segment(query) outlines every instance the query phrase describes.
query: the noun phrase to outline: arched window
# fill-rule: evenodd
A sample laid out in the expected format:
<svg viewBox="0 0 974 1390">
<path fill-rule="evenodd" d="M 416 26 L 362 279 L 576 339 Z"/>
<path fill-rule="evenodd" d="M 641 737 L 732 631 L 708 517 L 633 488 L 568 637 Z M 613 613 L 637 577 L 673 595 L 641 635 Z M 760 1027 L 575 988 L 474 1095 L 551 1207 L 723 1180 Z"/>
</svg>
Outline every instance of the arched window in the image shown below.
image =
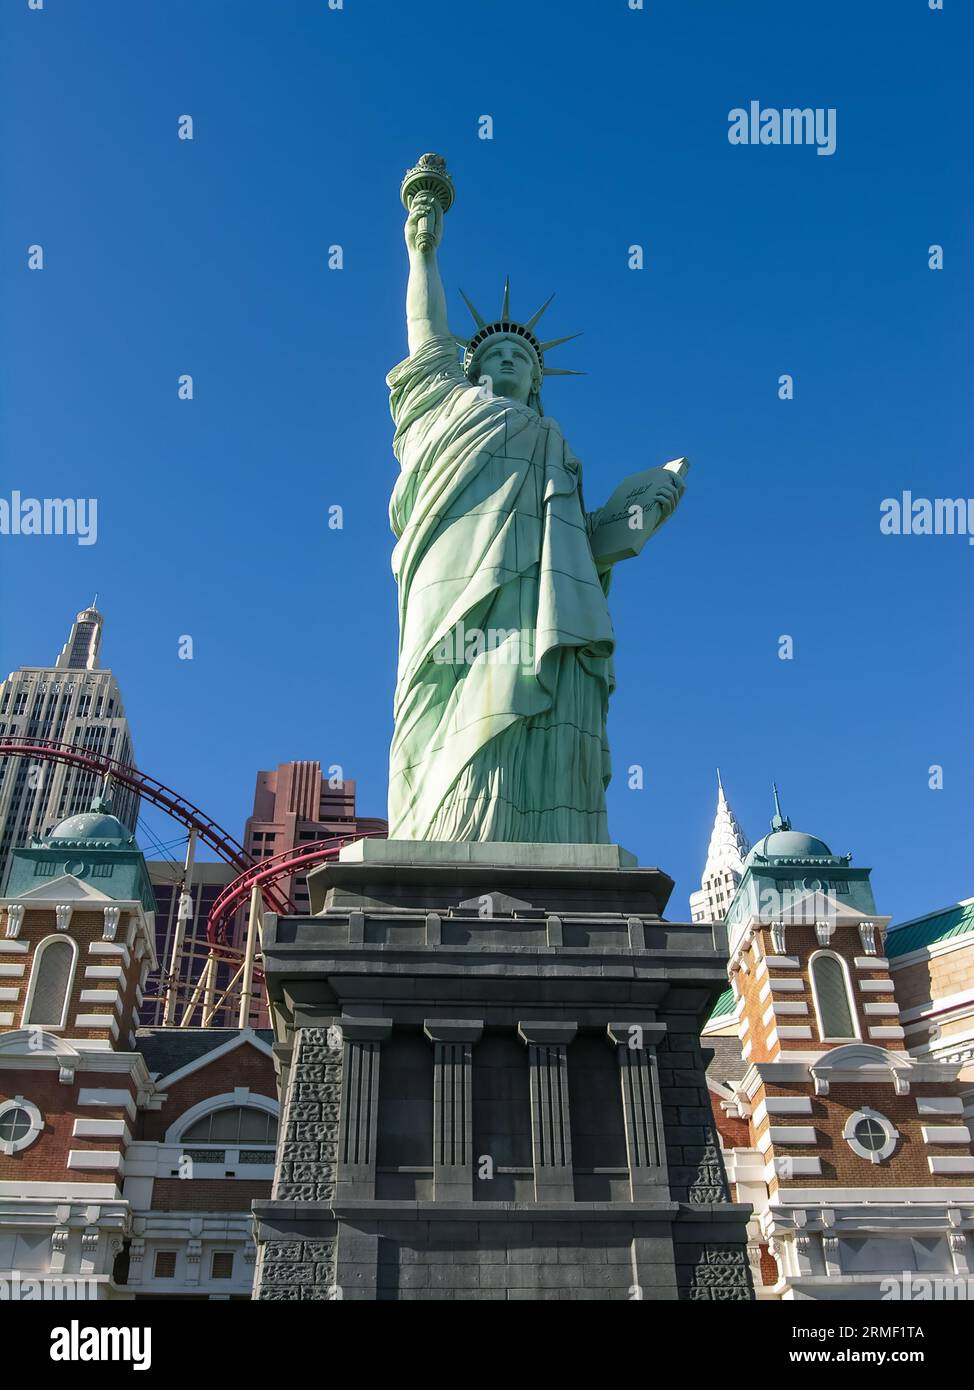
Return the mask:
<svg viewBox="0 0 974 1390">
<path fill-rule="evenodd" d="M 270 1112 L 252 1107 L 240 1106 L 223 1108 L 212 1111 L 198 1119 L 183 1132 L 182 1139 L 183 1144 L 275 1145 L 277 1135 L 277 1118 Z"/>
<path fill-rule="evenodd" d="M 810 974 L 821 1040 L 851 1039 L 859 1037 L 845 964 L 840 957 L 831 952 L 821 952 L 812 956 L 810 963 Z"/>
<path fill-rule="evenodd" d="M 187 1117 L 186 1127 L 179 1134 L 178 1121 L 167 1137 L 167 1141 L 182 1146 L 179 1176 L 204 1178 L 221 1177 L 259 1179 L 272 1176 L 278 1127 L 276 1106 L 268 1100 L 266 1104 L 227 1103 L 231 1096 L 214 1098 L 216 1102 L 207 1108 L 200 1102 Z"/>
<path fill-rule="evenodd" d="M 24 1026 L 40 1026 L 58 1028 L 65 1026 L 68 1005 L 77 957 L 77 946 L 73 939 L 62 934 L 47 938 L 39 944 L 35 952 L 24 1015 Z"/>
</svg>

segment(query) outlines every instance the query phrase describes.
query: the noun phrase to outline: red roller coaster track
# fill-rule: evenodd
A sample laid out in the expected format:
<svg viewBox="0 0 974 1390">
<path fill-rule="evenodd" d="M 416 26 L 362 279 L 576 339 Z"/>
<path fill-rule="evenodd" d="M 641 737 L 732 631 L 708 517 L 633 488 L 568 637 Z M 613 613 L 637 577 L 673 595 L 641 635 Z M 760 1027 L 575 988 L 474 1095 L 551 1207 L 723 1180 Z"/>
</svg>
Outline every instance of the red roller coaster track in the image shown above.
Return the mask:
<svg viewBox="0 0 974 1390">
<path fill-rule="evenodd" d="M 223 860 L 239 871 L 215 902 L 208 918 L 207 937 L 210 945 L 230 951 L 227 937 L 235 914 L 258 884 L 270 910 L 283 914 L 298 914 L 298 909 L 287 895 L 277 890 L 278 883 L 314 865 L 336 857 L 343 845 L 367 836 L 385 836 L 384 822 L 372 819 L 358 822 L 368 828 L 346 837 L 341 836 L 303 848 L 287 850 L 269 859 L 255 861 L 239 842 L 196 806 L 150 775 L 99 752 L 74 745 L 41 738 L 8 736 L 0 738 L 0 757 L 25 757 L 63 763 L 110 777 L 135 791 L 191 830 Z"/>
<path fill-rule="evenodd" d="M 94 750 L 46 739 L 18 736 L 0 737 L 0 757 L 23 757 L 63 763 L 102 775 L 107 775 L 140 795 L 190 829 L 224 861 L 243 874 L 255 867 L 255 861 L 237 840 L 197 807 L 161 782 L 136 768 Z M 286 896 L 274 893 L 269 896 L 269 905 L 277 912 L 297 912 L 295 907 Z"/>
<path fill-rule="evenodd" d="M 347 836 L 340 836 L 299 849 L 286 850 L 246 869 L 225 888 L 214 903 L 208 919 L 207 936 L 211 946 L 227 945 L 227 936 L 236 912 L 249 898 L 255 885 L 260 887 L 263 896 L 268 897 L 267 889 L 284 879 L 337 857 L 342 847 L 362 838 L 386 836 L 384 823 L 372 821 L 359 822 L 376 826 Z M 289 905 L 288 912 L 297 913 L 299 909 Z"/>
</svg>

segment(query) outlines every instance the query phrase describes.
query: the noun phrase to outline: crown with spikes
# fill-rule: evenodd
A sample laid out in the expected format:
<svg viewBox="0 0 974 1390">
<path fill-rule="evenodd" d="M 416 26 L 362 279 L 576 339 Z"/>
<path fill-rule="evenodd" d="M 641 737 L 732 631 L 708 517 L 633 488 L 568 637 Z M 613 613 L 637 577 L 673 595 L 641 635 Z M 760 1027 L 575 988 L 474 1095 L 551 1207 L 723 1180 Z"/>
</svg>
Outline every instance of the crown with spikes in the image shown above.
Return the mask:
<svg viewBox="0 0 974 1390">
<path fill-rule="evenodd" d="M 461 289 L 461 295 L 473 318 L 477 329 L 476 333 L 468 340 L 457 336 L 456 341 L 464 348 L 463 369 L 468 375 L 476 354 L 482 345 L 489 337 L 497 335 L 516 336 L 524 340 L 536 355 L 541 376 L 546 377 L 561 375 L 581 375 L 585 373 L 572 370 L 546 367 L 544 361 L 545 352 L 581 335 L 575 334 L 543 342 L 534 334 L 534 328 L 552 301 L 554 295 L 549 297 L 524 325 L 510 317 L 510 281 L 506 277 L 500 319 L 488 323 Z"/>
</svg>

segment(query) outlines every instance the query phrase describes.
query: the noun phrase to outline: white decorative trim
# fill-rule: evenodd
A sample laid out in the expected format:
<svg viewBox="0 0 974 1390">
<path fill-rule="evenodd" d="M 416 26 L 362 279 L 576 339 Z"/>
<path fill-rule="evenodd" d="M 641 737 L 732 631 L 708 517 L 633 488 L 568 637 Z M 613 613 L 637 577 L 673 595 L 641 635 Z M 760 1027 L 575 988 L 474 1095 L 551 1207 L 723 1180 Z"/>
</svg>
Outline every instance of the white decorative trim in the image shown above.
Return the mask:
<svg viewBox="0 0 974 1390">
<path fill-rule="evenodd" d="M 829 1094 L 829 1080 L 852 1081 L 859 1085 L 871 1083 L 893 1083 L 895 1094 L 904 1095 L 909 1093 L 911 1082 L 942 1079 L 925 1074 L 923 1069 L 907 1054 L 893 1053 L 873 1043 L 858 1041 L 848 1043 L 825 1052 L 808 1064 L 808 1072 L 814 1082 L 816 1094 L 825 1095 Z"/>
<path fill-rule="evenodd" d="M 820 947 L 826 948 L 830 945 L 832 937 L 836 928 L 836 923 L 826 919 L 824 920 L 815 920 L 814 925 L 815 933 Z"/>
<path fill-rule="evenodd" d="M 857 970 L 869 970 L 873 971 L 878 970 L 889 971 L 889 962 L 886 958 L 878 957 L 863 956 L 865 957 L 854 957 L 854 964 Z"/>
<path fill-rule="evenodd" d="M 974 1186 L 954 1187 L 930 1185 L 922 1187 L 813 1187 L 787 1191 L 771 1199 L 771 1210 L 776 1213 L 791 1207 L 813 1208 L 818 1206 L 833 1208 L 839 1205 L 852 1208 L 862 1219 L 874 1223 L 877 1218 L 877 1209 L 896 1214 L 897 1220 L 905 1216 L 905 1203 L 917 1209 L 909 1215 L 921 1218 L 925 1229 L 943 1229 L 945 1208 L 974 1202 Z"/>
<path fill-rule="evenodd" d="M 20 986 L 7 987 L 0 987 L 0 1001 L 5 1002 L 17 1002 L 20 994 Z"/>
<path fill-rule="evenodd" d="M 766 1172 L 768 1179 L 776 1175 L 779 1181 L 789 1181 L 792 1176 L 812 1176 L 821 1174 L 821 1161 L 818 1157 L 782 1155 L 775 1158 L 772 1165 L 768 1165 Z"/>
<path fill-rule="evenodd" d="M 817 1144 L 819 1140 L 817 1132 L 813 1126 L 795 1125 L 773 1125 L 769 1127 L 769 1133 L 772 1143 L 779 1144 L 795 1144 L 810 1145 Z"/>
<path fill-rule="evenodd" d="M 755 1108 L 754 1113 L 756 1117 L 761 1106 L 770 1115 L 798 1114 L 809 1115 L 813 1112 L 813 1103 L 811 1097 L 805 1096 L 794 1096 L 792 1097 L 765 1097 L 760 1106 Z"/>
<path fill-rule="evenodd" d="M 163 1142 L 170 1144 L 179 1143 L 185 1131 L 193 1125 L 196 1121 L 213 1112 L 233 1107 L 244 1107 L 262 1110 L 279 1120 L 280 1108 L 277 1100 L 260 1092 L 254 1092 L 246 1087 L 238 1087 L 233 1091 L 205 1098 L 179 1115 L 166 1132 Z"/>
<path fill-rule="evenodd" d="M 891 979 L 870 979 L 868 980 L 858 980 L 858 987 L 861 992 L 879 992 L 894 993 L 894 986 Z"/>
<path fill-rule="evenodd" d="M 90 1088 L 82 1087 L 79 1092 L 78 1103 L 79 1107 L 88 1107 L 99 1106 L 126 1110 L 134 1121 L 137 1111 L 136 1104 L 130 1092 L 125 1089 L 101 1088 Z"/>
<path fill-rule="evenodd" d="M 117 1138 L 129 1143 L 131 1135 L 127 1122 L 122 1119 L 92 1119 L 79 1117 L 74 1119 L 72 1133 L 72 1137 L 95 1138 Z"/>
<path fill-rule="evenodd" d="M 877 955 L 876 930 L 875 922 L 866 920 L 860 923 L 859 928 L 860 939 L 864 950 L 867 956 L 873 957 Z"/>
<path fill-rule="evenodd" d="M 769 970 L 773 969 L 786 970 L 796 970 L 800 969 L 800 959 L 796 957 L 780 955 L 769 955 L 764 957 Z"/>
<path fill-rule="evenodd" d="M 870 1038 L 891 1040 L 896 1039 L 903 1039 L 905 1036 L 905 1031 L 900 1025 L 891 1025 L 887 1026 L 882 1025 L 878 1026 L 869 1026 L 868 1031 Z"/>
<path fill-rule="evenodd" d="M 808 1005 L 804 1001 L 776 1000 L 774 1003 L 774 1010 L 778 1015 L 789 1016 L 807 1016 L 809 1012 Z"/>
<path fill-rule="evenodd" d="M 0 954 L 11 953 L 9 954 L 26 953 L 30 950 L 30 943 L 23 941 L 12 941 L 4 939 L 0 939 Z"/>
<path fill-rule="evenodd" d="M 120 1031 L 118 1022 L 114 1014 L 87 1013 L 76 1015 L 73 1027 L 85 1029 L 102 1030 L 109 1029 L 113 1038 L 117 1039 Z"/>
<path fill-rule="evenodd" d="M 122 959 L 124 965 L 127 969 L 131 960 L 131 953 L 124 943 L 115 942 L 109 943 L 102 940 L 89 942 L 88 953 L 92 955 L 100 955 L 118 957 Z"/>
<path fill-rule="evenodd" d="M 916 1101 L 917 1111 L 920 1116 L 933 1116 L 949 1114 L 964 1114 L 963 1100 L 959 1097 L 943 1097 L 917 1096 Z"/>
<path fill-rule="evenodd" d="M 894 1015 L 899 1016 L 900 1012 L 899 1007 L 895 1002 L 866 1002 L 862 1005 L 864 1012 L 868 1015 Z"/>
<path fill-rule="evenodd" d="M 932 1156 L 927 1159 L 931 1175 L 939 1174 L 944 1175 L 966 1173 L 974 1173 L 974 1157 L 966 1156 Z"/>
<path fill-rule="evenodd" d="M 120 1017 L 124 1008 L 124 997 L 119 990 L 86 989 L 80 992 L 80 1003 L 85 1004 L 92 1004 L 112 1007 Z"/>
<path fill-rule="evenodd" d="M 86 966 L 84 973 L 86 979 L 101 980 L 114 980 L 124 984 L 126 978 L 124 968 L 117 966 Z"/>
<path fill-rule="evenodd" d="M 779 1038 L 791 1040 L 806 1039 L 811 1039 L 813 1035 L 811 1027 L 806 1025 L 784 1025 L 778 1024 L 777 1031 Z"/>
<path fill-rule="evenodd" d="M 63 1179 L 55 1182 L 0 1181 L 0 1198 L 8 1198 L 19 1204 L 34 1200 L 43 1200 L 60 1205 L 70 1201 L 81 1201 L 88 1203 L 95 1201 L 119 1201 L 118 1184 L 101 1182 L 68 1182 Z M 121 1212 L 127 1216 L 127 1209 L 122 1207 Z"/>
<path fill-rule="evenodd" d="M 23 923 L 25 912 L 25 904 L 19 903 L 12 903 L 7 906 L 7 918 L 5 926 L 5 935 L 7 939 L 16 939 L 19 935 Z"/>
<path fill-rule="evenodd" d="M 785 978 L 779 979 L 775 978 L 770 981 L 771 990 L 776 994 L 785 993 L 795 993 L 804 992 L 806 987 L 804 979 L 797 979 Z"/>
<path fill-rule="evenodd" d="M 114 903 L 105 906 L 103 910 L 104 925 L 103 930 L 103 940 L 110 942 L 114 941 L 118 928 L 121 916 L 121 907 Z"/>
<path fill-rule="evenodd" d="M 17 1095 L 11 1099 L 0 1101 L 0 1119 L 10 1111 L 23 1111 L 27 1114 L 30 1124 L 26 1133 L 19 1138 L 10 1140 L 0 1139 L 0 1153 L 10 1156 L 27 1148 L 37 1140 L 44 1129 L 44 1122 L 42 1114 L 36 1105 L 21 1095 Z"/>
<path fill-rule="evenodd" d="M 921 1126 L 921 1131 L 924 1143 L 937 1145 L 944 1144 L 971 1144 L 971 1132 L 967 1125 L 960 1125 L 943 1125 Z"/>
<path fill-rule="evenodd" d="M 58 903 L 55 907 L 55 918 L 56 928 L 60 933 L 69 930 L 73 909 L 73 903 Z"/>
<path fill-rule="evenodd" d="M 74 1170 L 109 1171 L 122 1172 L 124 1167 L 122 1155 L 118 1150 L 70 1150 L 68 1155 L 67 1168 Z"/>
<path fill-rule="evenodd" d="M 0 978 L 22 978 L 26 971 L 26 963 L 15 963 L 13 964 L 0 964 Z"/>
</svg>

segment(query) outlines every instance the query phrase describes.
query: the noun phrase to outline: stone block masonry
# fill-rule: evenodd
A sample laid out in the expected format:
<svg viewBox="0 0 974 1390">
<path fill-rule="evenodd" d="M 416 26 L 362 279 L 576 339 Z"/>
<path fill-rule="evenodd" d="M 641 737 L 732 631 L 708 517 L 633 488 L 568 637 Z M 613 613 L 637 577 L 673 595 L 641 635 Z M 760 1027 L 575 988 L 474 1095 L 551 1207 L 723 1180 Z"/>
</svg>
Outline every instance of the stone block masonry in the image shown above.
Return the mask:
<svg viewBox="0 0 974 1390">
<path fill-rule="evenodd" d="M 452 862 L 433 853 L 397 855 L 390 841 L 380 859 L 324 865 L 309 882 L 315 917 L 267 920 L 263 947 L 284 1097 L 273 1197 L 254 1204 L 258 1242 L 257 1297 L 277 1301 L 464 1301 L 746 1299 L 753 1297 L 744 1238 L 749 1207 L 731 1203 L 707 1096 L 698 1027 L 725 979 L 719 927 L 671 924 L 660 916 L 672 883 L 659 870 L 635 868 L 627 857 L 586 866 L 574 851 L 561 865 L 549 846 L 540 866 L 532 866 L 521 845 L 507 864 L 498 845 L 495 862 Z"/>
</svg>

